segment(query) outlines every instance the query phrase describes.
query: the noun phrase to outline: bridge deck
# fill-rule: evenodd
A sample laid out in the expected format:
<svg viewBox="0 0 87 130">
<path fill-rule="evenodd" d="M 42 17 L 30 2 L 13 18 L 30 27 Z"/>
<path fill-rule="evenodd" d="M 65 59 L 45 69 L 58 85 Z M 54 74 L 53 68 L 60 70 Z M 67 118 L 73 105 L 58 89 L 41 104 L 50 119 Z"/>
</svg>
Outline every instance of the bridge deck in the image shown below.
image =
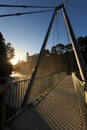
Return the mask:
<svg viewBox="0 0 87 130">
<path fill-rule="evenodd" d="M 22 113 L 10 124 L 6 130 L 41 130 L 84 130 L 84 124 L 82 119 L 82 115 L 81 115 L 79 106 L 77 100 L 76 95 L 74 89 L 72 78 L 71 76 L 66 76 L 62 82 L 48 94 L 37 104 L 33 103 L 35 104 L 32 105 L 26 110 Z"/>
</svg>

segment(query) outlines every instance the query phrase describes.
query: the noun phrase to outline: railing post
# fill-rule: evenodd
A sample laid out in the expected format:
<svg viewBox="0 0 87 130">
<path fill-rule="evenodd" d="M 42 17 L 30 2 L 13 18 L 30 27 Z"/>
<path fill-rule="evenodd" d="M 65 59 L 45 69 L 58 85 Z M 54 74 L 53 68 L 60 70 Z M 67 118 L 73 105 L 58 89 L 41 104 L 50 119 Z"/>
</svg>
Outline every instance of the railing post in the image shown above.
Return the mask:
<svg viewBox="0 0 87 130">
<path fill-rule="evenodd" d="M 6 91 L 4 91 L 1 95 L 2 100 L 1 103 L 2 101 L 1 106 L 1 123 L 0 121 L 1 125 L 1 130 L 4 130 L 5 125 L 6 121 Z"/>
</svg>

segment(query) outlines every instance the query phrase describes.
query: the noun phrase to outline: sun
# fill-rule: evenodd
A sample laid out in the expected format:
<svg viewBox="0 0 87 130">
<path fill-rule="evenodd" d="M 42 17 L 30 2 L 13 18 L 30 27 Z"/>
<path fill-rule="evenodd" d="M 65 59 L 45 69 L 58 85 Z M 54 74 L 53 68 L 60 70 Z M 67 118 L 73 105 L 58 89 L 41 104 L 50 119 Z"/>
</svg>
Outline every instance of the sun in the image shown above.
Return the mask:
<svg viewBox="0 0 87 130">
<path fill-rule="evenodd" d="M 16 65 L 17 64 L 19 59 L 17 59 L 19 58 L 15 56 L 14 58 L 9 61 L 13 64 L 11 65 Z"/>
</svg>

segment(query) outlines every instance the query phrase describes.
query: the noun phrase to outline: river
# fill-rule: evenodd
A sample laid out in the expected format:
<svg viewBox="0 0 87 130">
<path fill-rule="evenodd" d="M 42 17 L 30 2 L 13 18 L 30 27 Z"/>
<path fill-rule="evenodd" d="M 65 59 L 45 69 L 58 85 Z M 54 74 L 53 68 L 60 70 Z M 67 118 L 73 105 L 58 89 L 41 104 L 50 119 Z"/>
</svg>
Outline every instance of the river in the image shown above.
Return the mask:
<svg viewBox="0 0 87 130">
<path fill-rule="evenodd" d="M 10 75 L 12 83 L 13 82 L 21 80 L 28 79 L 30 78 L 30 77 L 26 75 L 21 74 L 21 73 L 13 71 L 11 75 Z"/>
</svg>

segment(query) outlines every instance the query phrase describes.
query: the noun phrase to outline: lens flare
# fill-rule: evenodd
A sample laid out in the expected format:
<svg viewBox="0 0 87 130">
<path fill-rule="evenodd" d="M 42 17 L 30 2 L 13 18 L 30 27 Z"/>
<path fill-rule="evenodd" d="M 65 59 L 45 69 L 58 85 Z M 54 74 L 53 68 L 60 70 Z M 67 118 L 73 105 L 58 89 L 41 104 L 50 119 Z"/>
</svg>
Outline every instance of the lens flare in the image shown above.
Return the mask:
<svg viewBox="0 0 87 130">
<path fill-rule="evenodd" d="M 17 58 L 19 57 L 15 57 L 9 61 L 13 64 L 11 65 L 16 65 L 17 64 L 19 59 Z"/>
</svg>

